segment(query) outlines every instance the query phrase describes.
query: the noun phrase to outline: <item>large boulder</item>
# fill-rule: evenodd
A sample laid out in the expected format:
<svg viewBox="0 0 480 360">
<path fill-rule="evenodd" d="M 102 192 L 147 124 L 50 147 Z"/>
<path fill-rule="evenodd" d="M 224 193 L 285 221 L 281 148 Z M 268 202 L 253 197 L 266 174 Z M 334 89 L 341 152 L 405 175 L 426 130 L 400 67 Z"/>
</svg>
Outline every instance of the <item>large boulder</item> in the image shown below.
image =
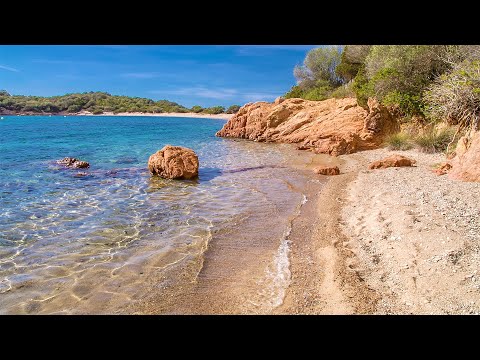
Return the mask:
<svg viewBox="0 0 480 360">
<path fill-rule="evenodd" d="M 198 177 L 198 173 L 199 163 L 198 158 L 194 151 L 188 148 L 177 146 L 166 145 L 166 146 L 149 157 L 148 166 L 150 172 L 154 175 L 158 175 L 164 178 L 173 179 L 192 179 Z"/>
<path fill-rule="evenodd" d="M 368 100 L 368 111 L 358 105 L 355 98 L 337 99 L 330 99 L 322 101 L 310 101 L 297 98 L 274 101 L 274 103 L 260 102 L 246 104 L 232 117 L 216 135 L 226 137 L 242 138 L 257 141 L 287 143 L 295 143 L 299 149 L 306 149 L 319 153 L 324 153 L 336 156 L 343 154 L 347 154 L 362 150 L 374 149 L 380 146 L 387 135 L 398 132 L 400 128 L 399 124 L 386 108 L 373 99 Z"/>
<path fill-rule="evenodd" d="M 470 137 L 462 137 L 457 144 L 456 155 L 451 161 L 451 169 L 448 176 L 453 179 L 465 181 L 476 182 L 480 182 L 480 131 L 476 131 L 471 134 Z"/>
<path fill-rule="evenodd" d="M 415 160 L 407 158 L 407 157 L 400 155 L 392 155 L 380 160 L 373 162 L 369 165 L 369 169 L 373 169 L 393 167 L 409 167 L 413 166 L 416 162 Z"/>
</svg>

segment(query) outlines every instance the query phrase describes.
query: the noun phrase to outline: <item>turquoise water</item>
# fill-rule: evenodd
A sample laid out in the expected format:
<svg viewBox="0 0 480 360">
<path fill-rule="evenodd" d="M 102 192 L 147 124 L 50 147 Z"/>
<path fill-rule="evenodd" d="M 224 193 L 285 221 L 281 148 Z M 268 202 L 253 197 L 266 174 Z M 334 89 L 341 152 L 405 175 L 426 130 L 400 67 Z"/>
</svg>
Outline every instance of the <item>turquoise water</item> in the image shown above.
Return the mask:
<svg viewBox="0 0 480 360">
<path fill-rule="evenodd" d="M 302 200 L 302 195 L 281 177 L 292 177 L 290 170 L 283 166 L 289 158 L 284 147 L 218 138 L 213 135 L 223 126 L 224 121 L 198 118 L 71 116 L 5 116 L 0 122 L 1 141 L 0 162 L 0 313 L 46 313 L 111 312 L 126 303 L 141 299 L 146 275 L 197 261 L 200 272 L 204 263 L 199 259 L 205 251 L 213 233 L 276 206 L 281 203 L 285 208 L 277 217 L 278 229 L 273 228 L 263 239 L 273 238 L 277 248 L 287 225 L 283 222 Z M 200 164 L 199 179 L 195 181 L 174 181 L 151 177 L 146 168 L 148 157 L 167 144 L 186 146 L 198 153 Z M 54 161 L 68 156 L 90 162 L 91 168 L 74 170 L 61 168 Z"/>
</svg>

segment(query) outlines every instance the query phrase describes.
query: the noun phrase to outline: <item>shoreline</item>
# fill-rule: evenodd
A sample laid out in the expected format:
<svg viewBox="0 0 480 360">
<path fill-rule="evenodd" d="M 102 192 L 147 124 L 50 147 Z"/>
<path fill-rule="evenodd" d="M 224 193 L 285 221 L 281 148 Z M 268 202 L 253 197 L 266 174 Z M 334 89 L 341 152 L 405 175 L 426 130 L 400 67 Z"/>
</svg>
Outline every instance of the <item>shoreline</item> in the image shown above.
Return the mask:
<svg viewBox="0 0 480 360">
<path fill-rule="evenodd" d="M 200 118 L 204 118 L 220 120 L 229 120 L 235 114 L 209 114 L 187 113 L 145 113 L 137 112 L 119 113 L 115 114 L 110 112 L 107 112 L 102 114 L 80 113 L 75 114 L 75 116 L 140 116 L 163 117 L 177 117 Z"/>
<path fill-rule="evenodd" d="M 141 116 L 164 117 L 175 117 L 198 118 L 204 118 L 211 119 L 228 121 L 235 114 L 209 114 L 187 113 L 147 113 L 135 112 L 119 113 L 115 114 L 110 112 L 100 114 L 84 113 L 80 113 L 64 114 L 0 114 L 0 116 L 4 117 L 9 116 L 133 116 Z"/>
</svg>

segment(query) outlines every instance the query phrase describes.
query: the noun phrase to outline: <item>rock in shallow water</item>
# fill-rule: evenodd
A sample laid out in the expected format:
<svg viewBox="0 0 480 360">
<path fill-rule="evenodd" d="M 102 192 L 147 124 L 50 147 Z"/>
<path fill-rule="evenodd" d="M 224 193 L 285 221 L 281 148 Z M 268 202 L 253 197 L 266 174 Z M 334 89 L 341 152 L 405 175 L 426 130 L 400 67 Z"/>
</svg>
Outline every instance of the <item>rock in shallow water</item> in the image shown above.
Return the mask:
<svg viewBox="0 0 480 360">
<path fill-rule="evenodd" d="M 56 161 L 57 164 L 62 165 L 68 168 L 87 168 L 90 166 L 88 162 L 79 160 L 75 158 L 67 157 L 64 158 Z"/>
<path fill-rule="evenodd" d="M 164 178 L 173 179 L 193 179 L 198 177 L 198 171 L 199 165 L 198 158 L 194 151 L 188 148 L 177 146 L 166 145 L 165 147 L 150 156 L 148 163 L 148 167 L 151 174 L 160 176 Z"/>
</svg>

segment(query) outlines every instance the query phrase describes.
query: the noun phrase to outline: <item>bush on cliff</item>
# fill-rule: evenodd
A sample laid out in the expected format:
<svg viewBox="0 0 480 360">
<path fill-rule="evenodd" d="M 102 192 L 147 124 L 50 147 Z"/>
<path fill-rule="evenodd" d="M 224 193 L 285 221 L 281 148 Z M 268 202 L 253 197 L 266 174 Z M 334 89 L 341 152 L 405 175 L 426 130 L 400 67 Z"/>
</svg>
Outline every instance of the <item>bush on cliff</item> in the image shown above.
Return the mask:
<svg viewBox="0 0 480 360">
<path fill-rule="evenodd" d="M 429 88 L 425 95 L 425 99 L 427 106 L 427 112 L 434 120 L 445 120 L 450 124 L 459 124 L 463 128 L 470 128 L 479 129 L 480 107 L 480 60 L 472 60 L 468 59 L 456 65 L 452 71 L 439 77 Z"/>
</svg>

